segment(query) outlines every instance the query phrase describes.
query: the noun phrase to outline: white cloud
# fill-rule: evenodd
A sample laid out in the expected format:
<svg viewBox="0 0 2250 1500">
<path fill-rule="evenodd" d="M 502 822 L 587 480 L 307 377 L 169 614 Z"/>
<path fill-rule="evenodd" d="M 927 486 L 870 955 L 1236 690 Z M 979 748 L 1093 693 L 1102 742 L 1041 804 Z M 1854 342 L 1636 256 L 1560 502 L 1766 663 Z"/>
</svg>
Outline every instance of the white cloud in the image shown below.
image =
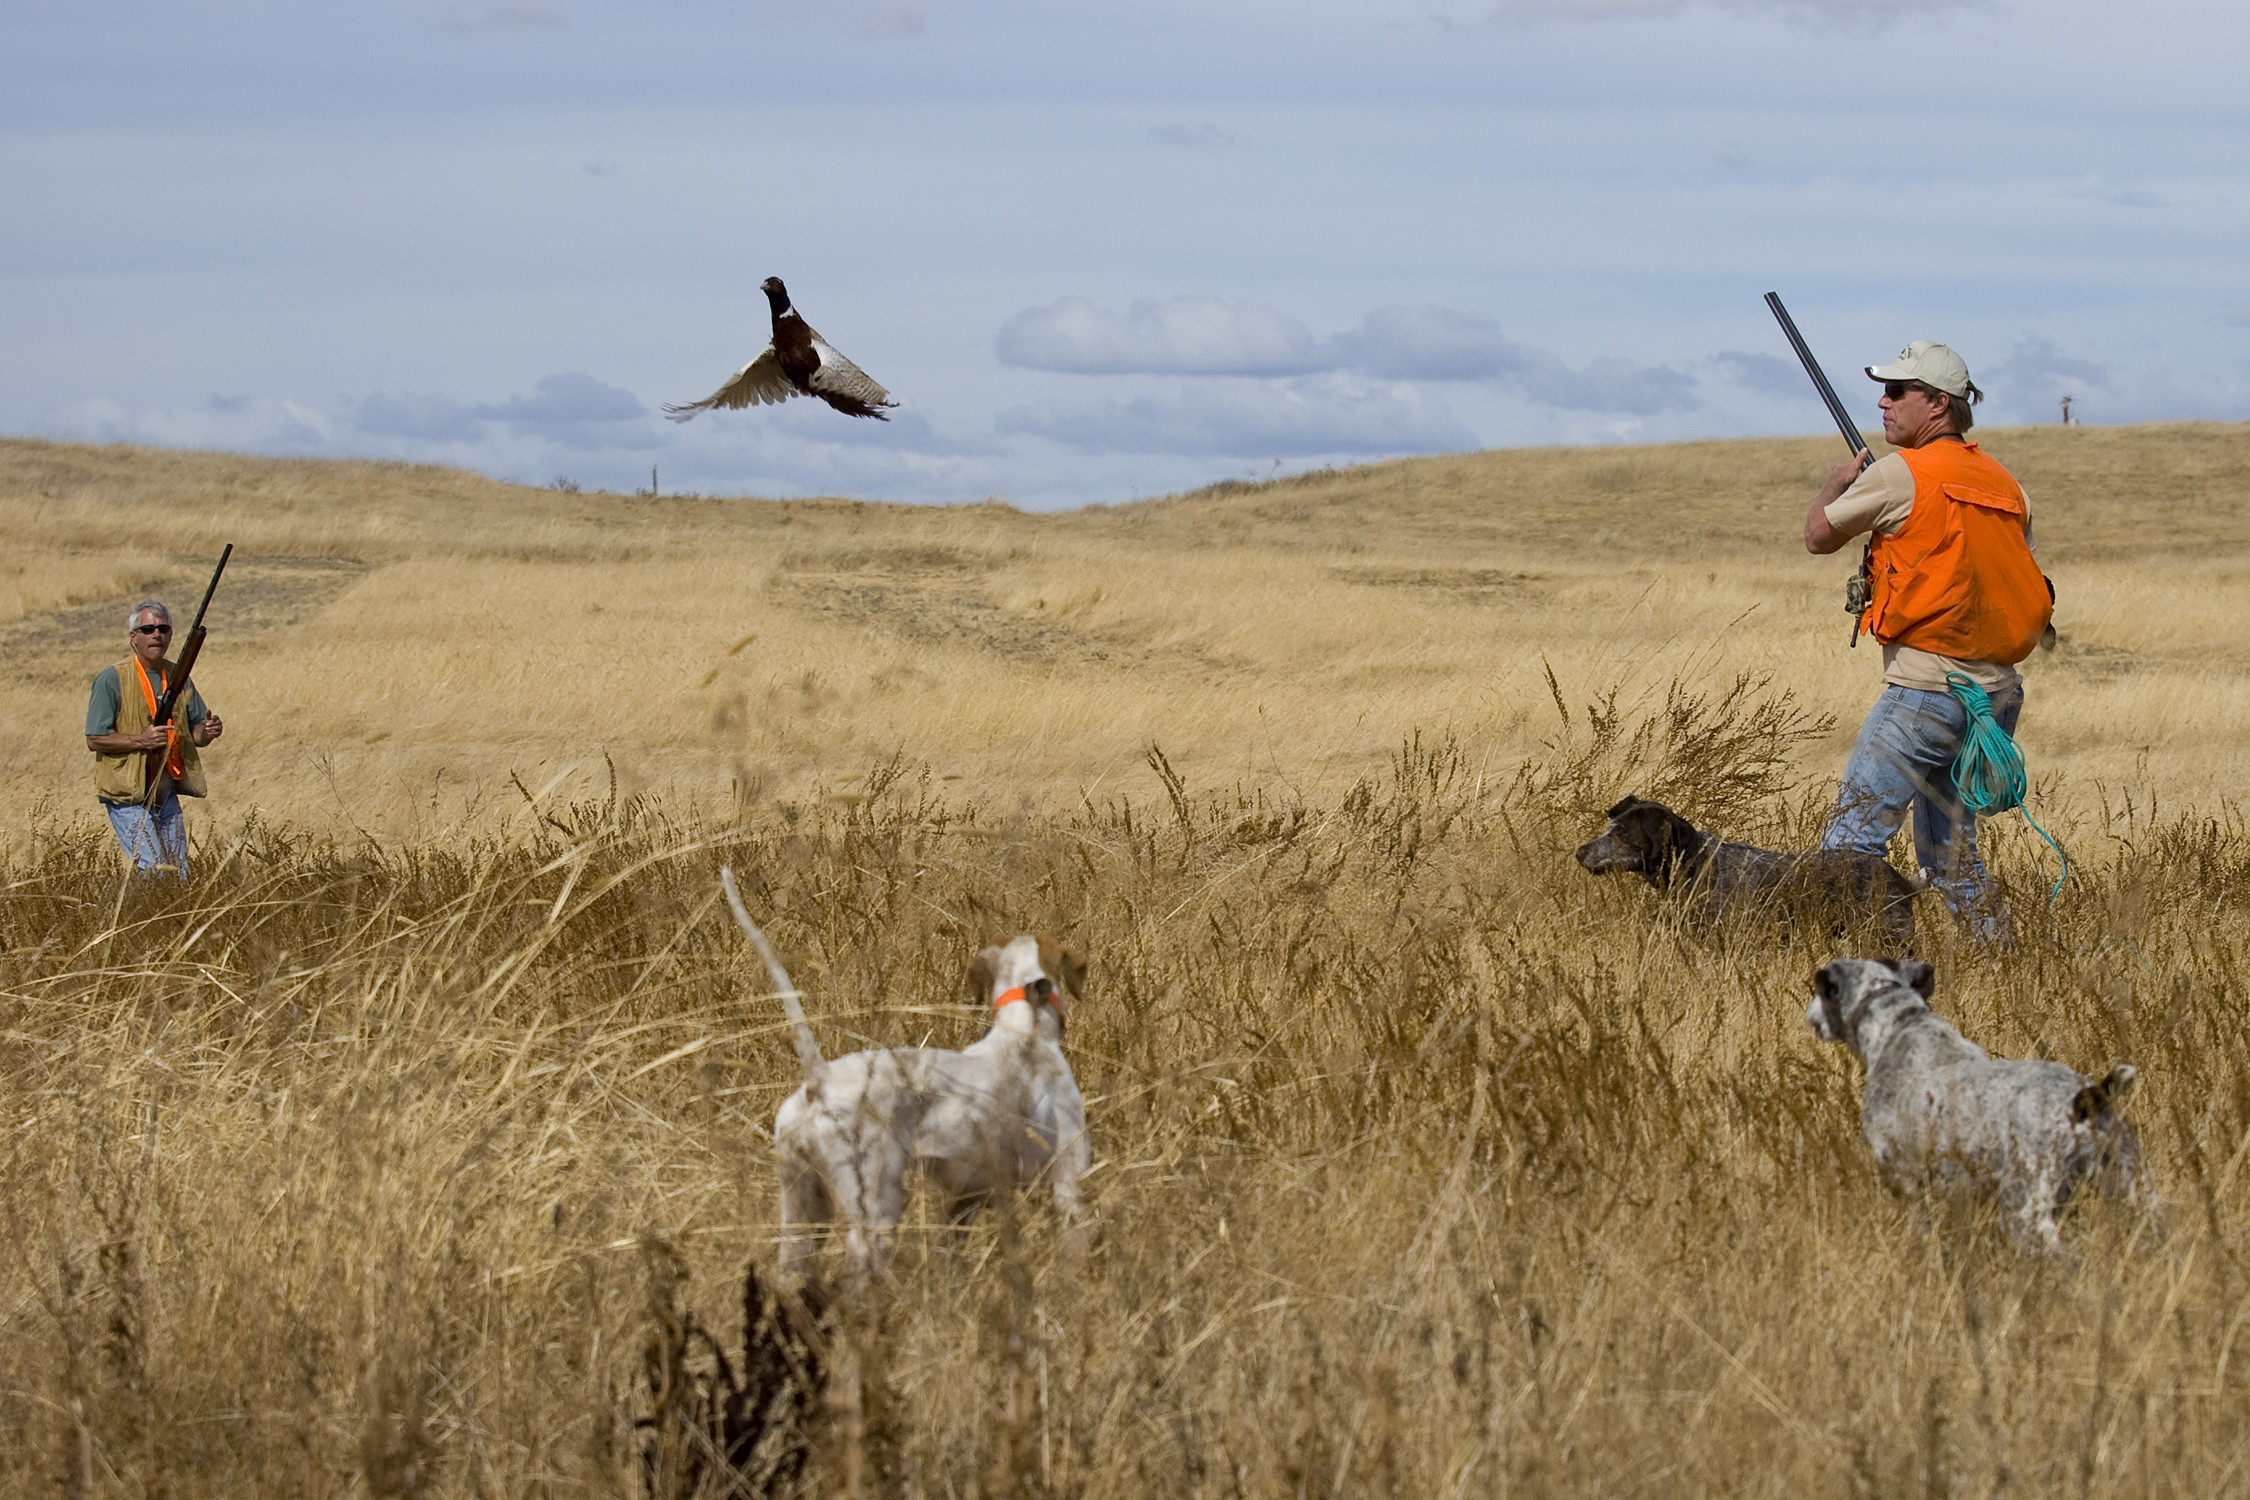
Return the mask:
<svg viewBox="0 0 2250 1500">
<path fill-rule="evenodd" d="M 1326 367 L 1306 326 L 1272 306 L 1195 297 L 1135 301 L 1121 316 L 1080 297 L 1066 297 L 1047 307 L 1023 310 L 1003 324 L 994 341 L 1002 362 L 1028 368 L 1080 374 L 1284 375 Z"/>
<path fill-rule="evenodd" d="M 1801 366 L 1794 361 L 1768 354 L 1739 351 L 1722 351 L 1711 358 L 1726 377 L 1747 390 L 1768 395 L 1810 394 L 1815 390 Z"/>
<path fill-rule="evenodd" d="M 1534 403 L 1563 409 L 1641 416 L 1698 409 L 1703 404 L 1692 375 L 1663 366 L 1647 366 L 1616 356 L 1597 357 L 1578 370 L 1571 370 L 1558 356 L 1548 355 L 1518 381 L 1524 397 Z"/>
<path fill-rule="evenodd" d="M 1411 307 L 1389 306 L 1365 314 L 1359 330 L 1333 336 L 1325 346 L 1337 367 L 1354 368 L 1391 379 L 1479 380 L 1522 374 L 1536 365 L 1545 353 L 1505 339 L 1496 319 L 1436 306 Z M 1559 362 L 1558 356 L 1544 355 L 1544 359 Z"/>
<path fill-rule="evenodd" d="M 1562 409 L 1645 416 L 1700 407 L 1693 375 L 1612 356 L 1599 357 L 1574 370 L 1559 354 L 1505 338 L 1496 319 L 1437 306 L 1409 307 L 1391 306 L 1366 314 L 1359 330 L 1334 336 L 1324 346 L 1335 366 L 1397 380 L 1485 381 L 1511 389 L 1533 404 Z"/>
<path fill-rule="evenodd" d="M 2126 366 L 2070 350 L 2049 337 L 2029 333 L 2016 342 L 2005 358 L 1975 373 L 1979 384 L 1990 392 L 1990 416 L 1997 421 L 2039 423 L 2059 420 L 2060 397 L 2070 395 L 2074 420 L 2096 423 L 2127 423 L 2163 420 L 2241 420 L 2250 406 L 2250 388 L 2239 371 L 2232 376 L 2195 368 Z"/>
<path fill-rule="evenodd" d="M 648 416 L 647 410 L 631 392 L 606 384 L 585 373 L 550 374 L 536 382 L 534 396 L 513 396 L 506 403 L 477 407 L 476 415 L 522 428 L 551 429 L 625 422 Z"/>
<path fill-rule="evenodd" d="M 444 396 L 376 393 L 360 399 L 351 409 L 349 420 L 360 431 L 374 436 L 432 443 L 473 442 L 485 432 L 485 424 L 468 405 Z"/>
<path fill-rule="evenodd" d="M 1996 405 L 2019 417 L 2035 417 L 2040 409 L 2054 405 L 2064 393 L 2082 398 L 2090 392 L 2110 392 L 2118 371 L 2108 362 L 2067 353 L 2050 338 L 2029 334 L 2017 341 L 2007 356 L 1976 378 L 1980 387 L 1988 390 Z"/>
<path fill-rule="evenodd" d="M 671 431 L 708 442 L 752 440 L 766 444 L 799 444 L 900 453 L 951 456 L 991 452 L 990 443 L 967 442 L 940 431 L 923 412 L 907 407 L 891 411 L 885 421 L 845 417 L 816 399 L 799 398 L 775 408 L 753 408 L 739 412 L 709 412 Z"/>
<path fill-rule="evenodd" d="M 337 425 L 323 412 L 293 400 L 214 394 L 197 406 L 132 409 L 107 397 L 77 402 L 47 414 L 38 427 L 49 435 L 86 441 L 232 450 L 296 455 L 326 452 Z"/>
<path fill-rule="evenodd" d="M 502 403 L 471 404 L 440 395 L 375 393 L 351 404 L 349 423 L 367 435 L 432 444 L 474 444 L 483 438 L 488 424 L 504 424 L 516 433 L 572 450 L 626 449 L 639 450 L 661 446 L 661 438 L 646 407 L 632 393 L 579 372 L 542 376 L 530 396 L 517 395 Z"/>
<path fill-rule="evenodd" d="M 1040 437 L 1086 453 L 1135 453 L 1265 457 L 1446 451 L 1475 447 L 1476 440 L 1440 399 L 1407 388 L 1373 385 L 1337 375 L 1280 382 L 1198 384 L 1169 393 L 1077 402 L 1049 400 L 1001 411 L 994 421 L 999 432 Z"/>
<path fill-rule="evenodd" d="M 1136 301 L 1122 318 L 1080 297 L 1016 314 L 998 333 L 995 349 L 1004 363 L 1065 373 L 1276 376 L 1321 372 L 1352 372 L 1393 381 L 1491 382 L 1516 391 L 1536 405 L 1642 416 L 1700 406 L 1692 375 L 1606 356 L 1574 370 L 1556 353 L 1509 340 L 1489 316 L 1435 306 L 1380 308 L 1365 315 L 1359 328 L 1316 342 L 1301 322 L 1272 306 L 1197 298 Z"/>
</svg>

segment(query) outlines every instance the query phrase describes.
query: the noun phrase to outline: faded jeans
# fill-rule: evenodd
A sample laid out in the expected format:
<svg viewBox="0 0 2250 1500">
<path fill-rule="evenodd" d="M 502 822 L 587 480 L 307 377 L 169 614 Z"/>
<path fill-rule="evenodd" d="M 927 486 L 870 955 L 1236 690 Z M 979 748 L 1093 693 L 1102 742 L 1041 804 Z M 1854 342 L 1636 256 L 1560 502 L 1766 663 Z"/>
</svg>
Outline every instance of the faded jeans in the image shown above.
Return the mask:
<svg viewBox="0 0 2250 1500">
<path fill-rule="evenodd" d="M 122 804 L 102 803 L 118 842 L 135 864 L 137 873 L 175 875 L 183 879 L 188 875 L 188 851 L 179 799 L 174 792 L 167 790 L 152 812 L 137 803 Z"/>
<path fill-rule="evenodd" d="M 1968 713 L 1952 693 L 1888 685 L 1865 720 L 1844 771 L 1837 809 L 1823 835 L 1822 848 L 1857 850 L 1882 856 L 1912 804 L 1915 857 L 1938 891 L 1980 944 L 2005 947 L 2012 939 L 2012 926 L 1975 848 L 1975 815 L 1961 806 L 1951 767 L 1962 749 Z M 2023 704 L 2021 686 L 1992 694 L 1994 719 L 2012 736 Z"/>
</svg>

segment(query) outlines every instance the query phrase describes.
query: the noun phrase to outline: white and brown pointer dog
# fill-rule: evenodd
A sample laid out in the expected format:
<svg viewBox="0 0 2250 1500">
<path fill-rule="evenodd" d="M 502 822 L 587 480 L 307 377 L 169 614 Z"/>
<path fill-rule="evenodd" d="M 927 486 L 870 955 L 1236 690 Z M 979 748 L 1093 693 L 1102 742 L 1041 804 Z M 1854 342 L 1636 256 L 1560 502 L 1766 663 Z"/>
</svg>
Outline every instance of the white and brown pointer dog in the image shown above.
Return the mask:
<svg viewBox="0 0 2250 1500">
<path fill-rule="evenodd" d="M 765 963 L 793 1030 L 804 1084 L 779 1107 L 773 1127 L 781 1181 L 781 1265 L 788 1271 L 812 1255 L 831 1226 L 842 1230 L 847 1269 L 861 1277 L 880 1264 L 904 1209 L 909 1172 L 920 1172 L 934 1182 L 954 1223 L 967 1224 L 987 1197 L 1044 1183 L 1074 1240 L 1082 1240 L 1086 1209 L 1080 1182 L 1092 1165 L 1082 1097 L 1061 1047 L 1064 995 L 1079 998 L 1086 959 L 1074 949 L 1028 934 L 978 952 L 968 965 L 967 982 L 978 1003 L 991 1006 L 991 1027 L 980 1041 L 959 1051 L 930 1048 L 871 1049 L 824 1061 L 803 1012 L 797 991 L 739 898 L 730 869 L 721 877 L 734 917 Z"/>
<path fill-rule="evenodd" d="M 1885 1184 L 1921 1210 L 1931 1201 L 1996 1196 L 2003 1225 L 2019 1249 L 2061 1253 L 2057 1217 L 2079 1187 L 2090 1183 L 2111 1200 L 2140 1207 L 2160 1232 L 2162 1213 L 2145 1180 L 2137 1134 L 2117 1109 L 2137 1078 L 2133 1066 L 2119 1064 L 2097 1083 L 2053 1061 L 1994 1059 L 1928 1006 L 1935 979 L 1928 963 L 1844 958 L 1832 961 L 1815 974 L 1807 1022 L 1822 1040 L 1845 1043 L 1864 1064 L 1862 1128 Z"/>
</svg>

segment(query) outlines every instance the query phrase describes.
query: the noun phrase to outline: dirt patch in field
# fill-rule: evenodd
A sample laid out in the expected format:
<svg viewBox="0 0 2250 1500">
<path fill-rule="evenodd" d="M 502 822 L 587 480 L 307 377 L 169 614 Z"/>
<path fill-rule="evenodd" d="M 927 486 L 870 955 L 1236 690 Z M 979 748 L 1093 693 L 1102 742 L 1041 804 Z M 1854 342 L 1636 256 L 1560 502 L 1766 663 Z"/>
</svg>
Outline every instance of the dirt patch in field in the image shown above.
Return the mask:
<svg viewBox="0 0 2250 1500">
<path fill-rule="evenodd" d="M 134 594 L 30 616 L 0 630 L 0 680 L 43 686 L 90 681 L 102 668 L 125 655 L 124 610 L 141 598 L 160 597 L 174 610 L 177 628 L 184 634 L 209 577 L 210 559 L 179 558 L 175 569 L 137 584 Z M 309 557 L 236 557 L 229 565 L 207 620 L 207 651 L 259 644 L 304 622 L 372 566 L 357 560 Z"/>
<path fill-rule="evenodd" d="M 1340 567 L 1330 569 L 1330 576 L 1342 582 L 1378 588 L 1404 588 L 1481 602 L 1506 594 L 1524 596 L 1540 592 L 1546 580 L 1543 575 L 1490 569 L 1449 568 L 1445 569 L 1364 567 Z"/>
<path fill-rule="evenodd" d="M 1175 672 L 1185 669 L 1216 676 L 1230 671 L 1229 663 L 1197 648 L 1181 646 L 1154 647 L 1113 634 L 1079 629 L 1044 617 L 1041 612 L 1007 609 L 957 572 L 886 572 L 880 575 L 835 570 L 836 558 L 828 555 L 819 571 L 783 571 L 773 580 L 773 599 L 789 607 L 866 625 L 916 643 L 959 648 L 1021 662 L 1120 669 L 1161 666 Z"/>
</svg>

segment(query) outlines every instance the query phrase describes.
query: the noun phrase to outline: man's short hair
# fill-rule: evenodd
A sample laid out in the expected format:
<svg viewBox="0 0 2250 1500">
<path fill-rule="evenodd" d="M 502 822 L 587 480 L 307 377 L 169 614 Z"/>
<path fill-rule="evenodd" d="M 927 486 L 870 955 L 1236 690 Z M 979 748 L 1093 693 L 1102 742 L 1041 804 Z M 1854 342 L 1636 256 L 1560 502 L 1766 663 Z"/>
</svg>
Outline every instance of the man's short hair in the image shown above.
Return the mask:
<svg viewBox="0 0 2250 1500">
<path fill-rule="evenodd" d="M 130 632 L 139 622 L 139 617 L 144 613 L 155 613 L 167 624 L 173 623 L 169 608 L 161 601 L 150 599 L 137 604 L 128 615 L 127 627 Z"/>
<path fill-rule="evenodd" d="M 1948 415 L 1951 419 L 1955 433 L 1965 433 L 1973 427 L 1975 422 L 1974 404 L 1982 399 L 1982 392 L 1971 383 L 1965 396 L 1957 396 L 1946 393 L 1948 401 Z"/>
<path fill-rule="evenodd" d="M 1975 420 L 1973 404 L 1982 399 L 1983 393 L 1971 383 L 1966 396 L 1957 396 L 1920 381 L 1909 382 L 1911 387 L 1933 400 L 1941 398 L 1947 402 L 1947 413 L 1955 433 L 1964 433 L 1973 427 Z"/>
</svg>

